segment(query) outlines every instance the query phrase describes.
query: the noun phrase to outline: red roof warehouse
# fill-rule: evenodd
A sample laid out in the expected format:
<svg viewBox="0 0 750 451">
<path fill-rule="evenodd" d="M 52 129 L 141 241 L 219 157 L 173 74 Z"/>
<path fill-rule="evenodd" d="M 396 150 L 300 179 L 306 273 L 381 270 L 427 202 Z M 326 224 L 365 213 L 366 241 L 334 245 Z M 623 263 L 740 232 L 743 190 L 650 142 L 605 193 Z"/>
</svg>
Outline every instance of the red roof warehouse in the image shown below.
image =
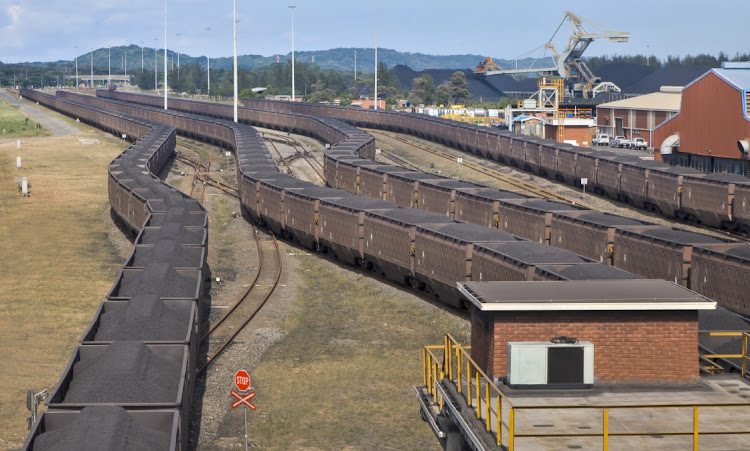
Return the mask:
<svg viewBox="0 0 750 451">
<path fill-rule="evenodd" d="M 750 137 L 750 119 L 747 114 L 750 107 L 750 62 L 728 63 L 722 63 L 722 68 L 711 70 L 685 87 L 683 91 L 681 109 L 678 114 L 660 124 L 654 131 L 654 144 L 662 147 L 657 157 L 671 164 L 691 167 L 708 172 L 727 172 L 748 175 L 748 141 Z"/>
</svg>

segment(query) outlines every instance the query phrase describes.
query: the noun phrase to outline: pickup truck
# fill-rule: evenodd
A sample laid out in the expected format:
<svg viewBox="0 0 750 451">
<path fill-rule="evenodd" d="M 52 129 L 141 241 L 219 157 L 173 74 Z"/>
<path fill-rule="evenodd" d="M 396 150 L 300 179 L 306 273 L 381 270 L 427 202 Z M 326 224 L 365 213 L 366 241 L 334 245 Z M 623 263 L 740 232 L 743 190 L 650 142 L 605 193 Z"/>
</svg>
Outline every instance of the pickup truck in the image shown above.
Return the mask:
<svg viewBox="0 0 750 451">
<path fill-rule="evenodd" d="M 630 146 L 629 145 L 629 140 L 627 139 L 623 136 L 615 136 L 610 142 L 610 146 L 614 148 L 615 147 L 621 148 Z"/>
<path fill-rule="evenodd" d="M 630 143 L 630 148 L 633 149 L 641 149 L 646 150 L 648 147 L 648 143 L 645 139 L 641 138 L 634 138 Z"/>
<path fill-rule="evenodd" d="M 597 145 L 609 145 L 610 143 L 610 139 L 608 135 L 604 134 L 599 134 L 593 139 L 592 140 L 592 144 Z"/>
</svg>

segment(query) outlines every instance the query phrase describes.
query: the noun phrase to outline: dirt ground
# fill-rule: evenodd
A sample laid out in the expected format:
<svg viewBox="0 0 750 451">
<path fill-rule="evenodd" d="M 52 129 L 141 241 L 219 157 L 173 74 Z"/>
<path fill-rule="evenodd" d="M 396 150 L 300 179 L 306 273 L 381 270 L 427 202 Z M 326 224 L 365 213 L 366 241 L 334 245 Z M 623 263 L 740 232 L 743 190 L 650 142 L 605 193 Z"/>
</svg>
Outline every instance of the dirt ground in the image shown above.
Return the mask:
<svg viewBox="0 0 750 451">
<path fill-rule="evenodd" d="M 0 380 L 0 449 L 18 449 L 28 433 L 25 419 L 30 415 L 25 406 L 27 389 L 53 389 L 66 366 L 74 348 L 88 326 L 122 264 L 110 244 L 105 223 L 109 218 L 106 184 L 108 163 L 128 145 L 122 141 L 79 124 L 81 134 L 77 136 L 23 142 L 21 154 L 24 169 L 16 170 L 16 143 L 0 144 Z M 30 197 L 22 198 L 15 180 L 16 175 L 30 177 Z M 78 139 L 94 140 L 83 145 Z"/>
</svg>

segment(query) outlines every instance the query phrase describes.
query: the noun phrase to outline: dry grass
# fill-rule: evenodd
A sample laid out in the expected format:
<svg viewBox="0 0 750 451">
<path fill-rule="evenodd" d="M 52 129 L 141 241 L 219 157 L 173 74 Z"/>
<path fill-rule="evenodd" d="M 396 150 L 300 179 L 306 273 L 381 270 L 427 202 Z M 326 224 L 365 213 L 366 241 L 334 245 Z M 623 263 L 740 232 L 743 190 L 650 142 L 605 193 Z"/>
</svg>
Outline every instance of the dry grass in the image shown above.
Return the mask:
<svg viewBox="0 0 750 451">
<path fill-rule="evenodd" d="M 0 449 L 19 447 L 27 434 L 25 419 L 28 415 L 25 405 L 26 391 L 30 388 L 53 388 L 61 375 L 78 340 L 93 317 L 97 306 L 111 286 L 122 261 L 116 257 L 110 245 L 104 220 L 108 214 L 106 181 L 108 162 L 126 147 L 126 143 L 87 127 L 79 125 L 84 132 L 83 137 L 99 139 L 100 145 L 81 145 L 75 137 L 26 142 L 22 155 L 25 169 L 18 171 L 15 167 L 15 143 L 0 145 L 0 374 L 3 378 L 0 393 Z M 21 198 L 13 178 L 18 174 L 28 176 L 31 186 L 29 198 Z"/>
<path fill-rule="evenodd" d="M 370 280 L 370 275 L 360 275 L 313 256 L 298 255 L 303 280 L 295 311 L 284 324 L 285 338 L 270 350 L 251 376 L 257 392 L 258 410 L 250 415 L 249 435 L 253 442 L 264 448 L 279 449 L 440 449 L 438 442 L 427 425 L 420 418 L 412 386 L 422 384 L 421 347 L 427 344 L 440 343 L 445 333 L 452 333 L 460 340 L 469 340 L 469 323 L 454 311 L 447 311 L 412 295 L 401 293 L 399 289 Z"/>
</svg>

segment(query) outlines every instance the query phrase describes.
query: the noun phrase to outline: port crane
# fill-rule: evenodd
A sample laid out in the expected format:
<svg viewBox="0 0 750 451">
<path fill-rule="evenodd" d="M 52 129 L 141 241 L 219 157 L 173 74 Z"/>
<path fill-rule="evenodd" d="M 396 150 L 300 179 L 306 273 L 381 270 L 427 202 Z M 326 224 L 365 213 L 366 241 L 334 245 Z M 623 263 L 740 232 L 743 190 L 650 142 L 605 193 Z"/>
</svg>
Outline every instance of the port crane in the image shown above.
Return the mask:
<svg viewBox="0 0 750 451">
<path fill-rule="evenodd" d="M 568 11 L 549 40 L 543 45 L 544 51 L 543 60 L 548 61 L 546 53 L 549 49 L 552 66 L 533 67 L 540 58 L 535 59 L 529 68 L 503 69 L 488 57 L 476 67 L 475 74 L 486 76 L 504 74 L 513 75 L 527 73 L 536 73 L 544 77 L 558 77 L 564 80 L 566 86 L 574 96 L 593 97 L 599 92 L 620 92 L 620 88 L 611 82 L 603 81 L 592 72 L 581 58 L 584 52 L 594 39 L 607 39 L 611 42 L 627 42 L 629 38 L 629 32 L 615 31 Z M 560 54 L 552 42 L 566 21 L 570 23 L 570 33 L 567 46 Z M 589 32 L 587 26 L 596 32 Z"/>
</svg>

